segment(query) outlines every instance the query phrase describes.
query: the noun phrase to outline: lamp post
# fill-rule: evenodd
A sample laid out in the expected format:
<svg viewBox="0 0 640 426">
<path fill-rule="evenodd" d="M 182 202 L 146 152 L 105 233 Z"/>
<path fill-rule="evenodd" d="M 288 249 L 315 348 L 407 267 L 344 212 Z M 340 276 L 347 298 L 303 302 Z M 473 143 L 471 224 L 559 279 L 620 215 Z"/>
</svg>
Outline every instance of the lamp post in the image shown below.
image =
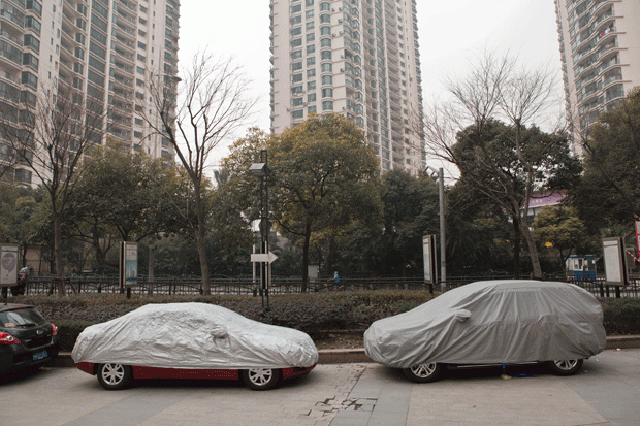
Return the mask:
<svg viewBox="0 0 640 426">
<path fill-rule="evenodd" d="M 256 163 L 252 164 L 249 170 L 252 174 L 260 179 L 261 210 L 260 215 L 260 225 L 261 241 L 260 250 L 261 254 L 265 255 L 269 254 L 268 239 L 270 228 L 268 204 L 268 179 L 270 174 L 270 170 L 267 165 L 267 154 L 266 150 L 262 150 L 260 154 L 260 163 Z M 266 295 L 266 308 L 269 309 L 268 287 L 270 275 L 270 263 L 265 261 L 260 263 L 261 288 L 262 304 L 264 308 Z"/>
<path fill-rule="evenodd" d="M 426 166 L 427 169 L 437 174 L 439 183 L 439 205 L 440 227 L 440 258 L 441 280 L 441 287 L 442 293 L 446 291 L 446 236 L 445 229 L 444 196 L 444 169 L 440 168 L 436 170 L 430 166 Z"/>
</svg>

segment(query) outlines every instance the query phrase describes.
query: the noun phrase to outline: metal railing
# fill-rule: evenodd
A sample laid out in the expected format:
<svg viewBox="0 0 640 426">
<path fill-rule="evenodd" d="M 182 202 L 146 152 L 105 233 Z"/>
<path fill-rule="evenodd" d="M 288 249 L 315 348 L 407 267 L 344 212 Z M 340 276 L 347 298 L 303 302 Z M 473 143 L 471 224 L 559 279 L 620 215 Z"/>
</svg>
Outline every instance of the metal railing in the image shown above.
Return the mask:
<svg viewBox="0 0 640 426">
<path fill-rule="evenodd" d="M 451 276 L 447 283 L 425 284 L 422 277 L 389 277 L 343 278 L 337 283 L 327 276 L 309 283 L 307 289 L 309 293 L 341 291 L 382 290 L 427 290 L 431 292 L 437 292 L 449 290 L 477 281 L 500 280 L 511 280 L 512 276 L 504 274 L 472 276 Z M 195 295 L 203 293 L 200 277 L 194 276 L 170 276 L 166 277 L 156 277 L 151 284 L 146 277 L 140 277 L 135 285 L 128 285 L 124 291 L 137 295 Z M 592 280 L 580 280 L 571 275 L 547 275 L 544 280 L 566 282 L 576 284 L 598 297 L 607 298 L 615 297 L 636 298 L 640 297 L 640 277 L 631 277 L 629 285 L 620 287 L 606 285 L 604 277 L 599 276 Z M 120 293 L 121 289 L 117 277 L 100 275 L 67 276 L 66 281 L 67 292 L 71 294 L 112 293 Z M 211 277 L 211 293 L 221 295 L 261 295 L 258 282 L 249 277 Z M 59 284 L 51 277 L 30 277 L 25 286 L 25 293 L 29 295 L 40 295 L 57 294 Z M 269 295 L 301 293 L 302 284 L 300 278 L 274 277 L 269 290 Z"/>
</svg>

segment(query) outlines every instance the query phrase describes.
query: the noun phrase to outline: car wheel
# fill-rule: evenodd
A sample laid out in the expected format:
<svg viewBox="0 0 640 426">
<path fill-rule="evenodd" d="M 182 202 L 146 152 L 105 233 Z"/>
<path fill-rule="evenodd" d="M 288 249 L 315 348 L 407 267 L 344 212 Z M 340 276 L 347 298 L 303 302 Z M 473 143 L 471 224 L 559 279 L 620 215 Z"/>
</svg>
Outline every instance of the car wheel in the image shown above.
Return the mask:
<svg viewBox="0 0 640 426">
<path fill-rule="evenodd" d="M 118 390 L 126 388 L 130 384 L 132 377 L 131 368 L 132 367 L 120 364 L 100 364 L 98 367 L 97 378 L 100 385 L 107 390 Z"/>
<path fill-rule="evenodd" d="M 274 388 L 280 382 L 281 373 L 280 369 L 261 368 L 254 369 L 243 370 L 243 377 L 246 384 L 250 389 L 257 390 L 266 390 Z"/>
<path fill-rule="evenodd" d="M 403 369 L 406 376 L 412 381 L 418 383 L 428 383 L 436 381 L 440 379 L 442 374 L 443 369 L 443 365 L 439 363 L 423 363 L 411 367 Z"/>
<path fill-rule="evenodd" d="M 572 375 L 577 373 L 580 369 L 583 363 L 583 359 L 578 359 L 576 360 L 565 360 L 551 361 L 548 363 L 553 373 L 557 375 Z"/>
</svg>

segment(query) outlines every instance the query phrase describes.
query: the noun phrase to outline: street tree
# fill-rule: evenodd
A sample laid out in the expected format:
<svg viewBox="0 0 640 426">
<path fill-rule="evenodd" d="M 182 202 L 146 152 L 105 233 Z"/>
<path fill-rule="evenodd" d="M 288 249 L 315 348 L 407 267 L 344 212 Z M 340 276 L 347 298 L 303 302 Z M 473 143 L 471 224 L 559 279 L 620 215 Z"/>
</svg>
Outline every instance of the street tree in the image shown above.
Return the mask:
<svg viewBox="0 0 640 426">
<path fill-rule="evenodd" d="M 558 251 L 560 262 L 566 270 L 566 261 L 585 236 L 585 228 L 583 223 L 578 217 L 576 208 L 564 206 L 543 206 L 538 214 L 536 219 L 533 224 L 533 234 L 539 244 L 551 243 L 554 248 Z"/>
<path fill-rule="evenodd" d="M 342 116 L 335 114 L 316 115 L 312 114 L 306 121 L 285 131 L 269 145 L 269 164 L 275 174 L 277 183 L 272 192 L 273 218 L 278 228 L 287 235 L 301 239 L 302 253 L 302 291 L 307 291 L 308 279 L 309 252 L 313 234 L 322 231 L 332 230 L 332 232 L 345 225 L 345 219 L 352 220 L 359 218 L 374 217 L 380 213 L 379 188 L 379 163 L 370 147 L 366 144 L 363 133 L 356 124 Z"/>
<path fill-rule="evenodd" d="M 459 179 L 447 192 L 447 239 L 448 269 L 454 274 L 462 275 L 471 271 L 475 273 L 512 269 L 514 277 L 518 277 L 520 272 L 519 257 L 515 257 L 514 253 L 519 252 L 519 231 L 513 229 L 513 223 L 509 223 L 509 216 L 504 209 L 490 198 L 481 193 L 473 186 L 466 185 L 465 180 Z"/>
<path fill-rule="evenodd" d="M 382 175 L 383 229 L 379 249 L 379 256 L 386 273 L 404 275 L 407 266 L 420 269 L 422 262 L 422 237 L 426 234 L 436 234 L 439 229 L 439 197 L 438 188 L 434 179 L 423 173 L 416 177 L 407 172 L 399 170 L 391 170 Z"/>
<path fill-rule="evenodd" d="M 580 217 L 585 223 L 591 233 L 597 233 L 600 229 L 616 225 L 630 226 L 636 216 L 640 216 L 640 132 L 640 88 L 636 88 L 627 97 L 622 104 L 613 110 L 603 113 L 596 124 L 590 129 L 588 136 L 584 142 L 584 171 L 579 185 L 570 194 L 573 205 L 577 207 Z"/>
<path fill-rule="evenodd" d="M 249 83 L 241 69 L 228 59 L 217 59 L 206 53 L 198 53 L 192 60 L 190 67 L 183 69 L 183 75 L 179 82 L 173 77 L 163 74 L 151 74 L 147 76 L 152 107 L 159 113 L 159 122 L 151 116 L 146 116 L 146 121 L 152 131 L 173 147 L 180 164 L 191 182 L 191 189 L 195 203 L 196 223 L 188 222 L 197 245 L 204 294 L 210 294 L 211 287 L 205 245 L 208 215 L 203 196 L 207 184 L 205 172 L 208 166 L 207 161 L 210 155 L 223 141 L 232 136 L 237 129 L 245 124 L 256 101 L 248 98 Z M 173 101 L 177 85 L 177 106 Z"/>
<path fill-rule="evenodd" d="M 74 219 L 70 222 L 75 237 L 93 246 L 97 263 L 117 268 L 119 264 L 108 261 L 108 252 L 122 241 L 140 241 L 148 237 L 155 238 L 162 233 L 172 233 L 175 229 L 174 215 L 169 215 L 171 201 L 164 193 L 173 191 L 169 188 L 175 178 L 174 165 L 167 163 L 160 159 L 154 159 L 142 153 L 129 153 L 118 143 L 112 142 L 93 151 L 91 159 L 84 160 L 91 162 L 76 186 L 73 199 L 69 206 L 69 216 Z"/>
<path fill-rule="evenodd" d="M 507 55 L 498 59 L 495 54 L 485 53 L 474 67 L 468 77 L 458 81 L 450 79 L 447 83 L 450 99 L 439 105 L 435 105 L 424 116 L 416 130 L 424 135 L 427 154 L 453 163 L 470 183 L 474 183 L 478 190 L 500 203 L 510 215 L 528 246 L 535 277 L 543 277 L 537 247 L 526 220 L 526 213 L 532 196 L 547 180 L 561 164 L 566 165 L 570 160 L 560 163 L 550 160 L 554 154 L 568 153 L 566 146 L 566 136 L 559 132 L 545 134 L 536 128 L 535 121 L 544 115 L 550 106 L 554 105 L 555 77 L 549 70 L 518 68 L 516 60 Z M 454 150 L 461 137 L 466 140 L 465 157 Z M 500 121 L 503 129 L 496 134 L 495 123 Z"/>
<path fill-rule="evenodd" d="M 60 295 L 66 295 L 65 282 L 65 271 L 62 253 L 63 235 L 62 228 L 73 192 L 78 180 L 90 162 L 81 162 L 82 158 L 95 146 L 100 143 L 105 130 L 104 125 L 105 112 L 102 103 L 95 102 L 63 80 L 54 80 L 50 90 L 41 90 L 34 103 L 21 112 L 18 118 L 18 124 L 2 122 L 2 133 L 18 156 L 17 162 L 30 170 L 47 194 L 51 212 L 51 220 L 53 229 L 55 277 Z"/>
</svg>

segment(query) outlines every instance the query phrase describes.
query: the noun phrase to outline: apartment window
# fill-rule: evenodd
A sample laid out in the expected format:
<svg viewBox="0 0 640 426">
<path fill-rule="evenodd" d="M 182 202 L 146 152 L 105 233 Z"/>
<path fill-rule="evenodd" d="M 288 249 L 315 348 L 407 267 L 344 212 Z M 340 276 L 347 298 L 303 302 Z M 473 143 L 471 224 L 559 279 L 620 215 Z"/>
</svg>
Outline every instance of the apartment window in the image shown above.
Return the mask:
<svg viewBox="0 0 640 426">
<path fill-rule="evenodd" d="M 297 59 L 302 57 L 302 50 L 296 50 L 291 53 L 292 59 Z"/>
<path fill-rule="evenodd" d="M 307 55 L 309 55 L 315 53 L 316 49 L 314 44 L 309 44 L 311 45 L 307 45 Z"/>
<path fill-rule="evenodd" d="M 302 39 L 300 38 L 296 38 L 298 39 L 293 39 L 291 42 L 291 46 L 294 47 L 301 46 L 302 42 Z"/>
<path fill-rule="evenodd" d="M 316 59 L 313 55 L 313 57 L 308 57 L 307 60 L 307 66 L 310 66 L 315 65 L 316 61 Z"/>
<path fill-rule="evenodd" d="M 23 65 L 25 65 L 29 66 L 35 70 L 37 71 L 38 69 L 38 62 L 39 64 L 38 58 L 33 55 L 30 53 L 24 53 L 23 56 Z"/>
<path fill-rule="evenodd" d="M 329 98 L 333 97 L 333 95 L 332 88 L 324 88 L 321 93 L 323 98 Z"/>
<path fill-rule="evenodd" d="M 306 0 L 306 6 L 309 7 L 314 5 L 314 0 Z"/>
<path fill-rule="evenodd" d="M 330 75 L 325 75 L 321 77 L 321 82 L 323 86 L 326 85 L 331 85 L 332 83 L 332 76 Z"/>
<path fill-rule="evenodd" d="M 296 111 L 292 111 L 292 119 L 296 120 L 297 119 L 302 119 L 304 114 L 303 110 L 294 110 Z"/>
<path fill-rule="evenodd" d="M 321 54 L 321 60 L 331 60 L 332 54 L 331 56 L 331 51 L 322 51 Z"/>
<path fill-rule="evenodd" d="M 77 58 L 84 60 L 84 55 L 85 53 L 83 48 L 79 47 L 75 47 L 74 50 L 74 56 Z"/>
<path fill-rule="evenodd" d="M 302 74 L 300 73 L 296 74 L 293 74 L 292 78 L 292 82 L 297 82 L 302 81 Z"/>
<path fill-rule="evenodd" d="M 308 78 L 315 77 L 316 75 L 316 69 L 314 68 L 307 70 L 307 76 Z"/>
<path fill-rule="evenodd" d="M 294 25 L 301 24 L 302 18 L 301 20 L 301 15 L 295 15 L 291 20 L 291 24 Z"/>
<path fill-rule="evenodd" d="M 326 11 L 330 10 L 330 3 L 328 2 L 323 2 L 321 3 L 320 4 L 320 10 L 322 11 L 326 10 Z"/>
<path fill-rule="evenodd" d="M 315 22 L 313 21 L 311 21 L 306 23 L 306 30 L 309 31 L 314 29 L 315 27 Z"/>
<path fill-rule="evenodd" d="M 321 66 L 321 72 L 324 73 L 328 73 L 332 72 L 332 64 L 330 63 L 322 63 Z"/>
<path fill-rule="evenodd" d="M 317 112 L 317 108 L 314 104 L 314 106 L 309 106 L 308 109 L 308 113 Z"/>
<path fill-rule="evenodd" d="M 322 35 L 331 35 L 331 27 L 327 26 L 323 26 L 322 28 L 321 26 L 320 33 Z"/>
<path fill-rule="evenodd" d="M 24 27 L 33 29 L 38 35 L 40 34 L 41 26 L 39 21 L 37 20 L 32 16 L 26 16 L 24 22 Z"/>
<path fill-rule="evenodd" d="M 24 39 L 24 46 L 27 46 L 32 48 L 37 52 L 39 52 L 39 46 L 40 44 L 38 39 L 37 38 L 30 34 L 25 34 Z"/>
<path fill-rule="evenodd" d="M 323 110 L 332 110 L 333 108 L 333 102 L 331 101 L 324 101 L 323 100 L 322 105 Z"/>
<path fill-rule="evenodd" d="M 329 38 L 322 38 L 321 41 L 321 47 L 331 47 L 331 39 Z"/>
<path fill-rule="evenodd" d="M 301 35 L 302 31 L 302 28 L 300 27 L 296 27 L 291 30 L 291 34 L 292 36 L 296 36 Z"/>
<path fill-rule="evenodd" d="M 15 169 L 14 174 L 14 182 L 18 182 L 26 184 L 31 184 L 32 178 L 32 173 L 30 170 L 20 169 Z"/>
<path fill-rule="evenodd" d="M 37 76 L 27 71 L 23 71 L 25 72 L 22 72 L 22 84 L 24 84 L 28 85 L 34 89 L 37 89 L 37 80 L 38 82 Z"/>
<path fill-rule="evenodd" d="M 302 105 L 303 101 L 303 98 L 299 97 L 300 98 L 293 98 L 292 103 L 293 106 L 298 106 Z"/>
<path fill-rule="evenodd" d="M 310 42 L 315 40 L 315 33 L 308 33 L 307 36 L 307 42 Z"/>
<path fill-rule="evenodd" d="M 301 12 L 301 6 L 302 5 L 298 4 L 291 7 L 291 11 L 292 15 L 294 13 Z"/>
<path fill-rule="evenodd" d="M 297 70 L 302 69 L 302 62 L 296 62 L 292 63 L 292 70 Z"/>
<path fill-rule="evenodd" d="M 320 23 L 330 24 L 330 14 L 326 13 L 320 15 Z"/>
<path fill-rule="evenodd" d="M 306 19 L 308 20 L 312 20 L 314 17 L 314 10 L 312 9 L 306 11 Z"/>
<path fill-rule="evenodd" d="M 292 95 L 296 95 L 297 94 L 302 93 L 303 89 L 302 86 L 294 86 L 296 87 L 292 87 L 291 90 Z"/>
<path fill-rule="evenodd" d="M 308 90 L 315 90 L 316 88 L 316 82 L 315 80 L 307 82 L 307 86 Z"/>
</svg>

